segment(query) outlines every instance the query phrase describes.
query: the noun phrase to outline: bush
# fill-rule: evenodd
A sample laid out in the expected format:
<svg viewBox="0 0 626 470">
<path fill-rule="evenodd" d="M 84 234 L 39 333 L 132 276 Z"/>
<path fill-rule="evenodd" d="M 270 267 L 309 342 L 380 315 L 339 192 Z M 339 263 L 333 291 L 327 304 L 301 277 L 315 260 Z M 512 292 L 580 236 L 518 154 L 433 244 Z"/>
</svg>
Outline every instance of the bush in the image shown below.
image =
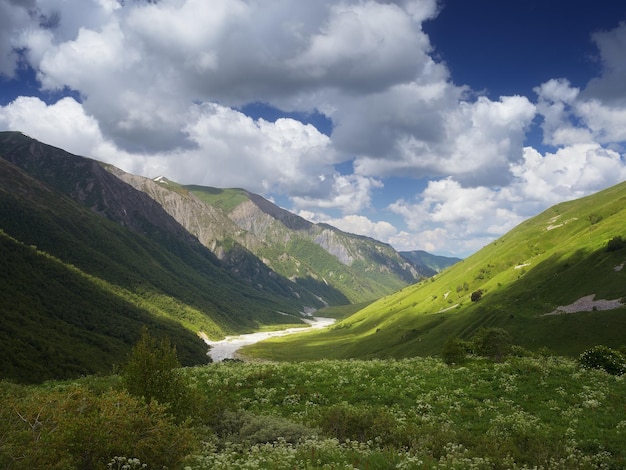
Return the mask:
<svg viewBox="0 0 626 470">
<path fill-rule="evenodd" d="M 442 358 L 445 363 L 449 365 L 454 364 L 461 364 L 465 361 L 467 354 L 471 352 L 471 345 L 466 341 L 456 338 L 449 338 L 446 342 L 442 351 Z"/>
<path fill-rule="evenodd" d="M 510 354 L 512 350 L 512 338 L 506 330 L 499 328 L 482 328 L 473 335 L 472 340 L 473 347 L 476 354 L 489 358 L 495 361 L 500 361 L 506 356 Z"/>
<path fill-rule="evenodd" d="M 0 433 L 2 440 L 0 447 L 0 468 L 28 469 L 37 468 L 81 469 L 104 468 L 117 456 L 126 456 L 134 462 L 138 459 L 150 468 L 175 468 L 193 448 L 194 438 L 189 426 L 175 424 L 164 406 L 154 403 L 146 404 L 123 391 L 108 391 L 99 395 L 80 386 L 58 387 L 51 390 L 36 390 L 26 396 L 4 396 L 0 398 Z"/>
<path fill-rule="evenodd" d="M 231 411 L 226 410 L 222 413 L 219 420 L 213 423 L 213 431 L 224 441 L 245 444 L 251 446 L 257 444 L 273 443 L 281 439 L 289 443 L 295 444 L 303 439 L 317 435 L 319 431 L 278 416 L 268 415 L 257 415 L 243 410 Z"/>
<path fill-rule="evenodd" d="M 470 297 L 472 302 L 475 302 L 481 299 L 483 294 L 482 290 L 479 289 L 479 290 L 472 292 Z"/>
<path fill-rule="evenodd" d="M 147 403 L 155 401 L 166 406 L 171 413 L 180 421 L 192 415 L 197 398 L 182 372 L 181 365 L 177 359 L 176 348 L 166 339 L 159 341 L 149 335 L 145 326 L 142 330 L 140 339 L 131 352 L 129 359 L 122 372 L 122 380 L 125 387 L 132 396 L 142 399 Z"/>
<path fill-rule="evenodd" d="M 391 412 L 382 407 L 354 406 L 347 403 L 342 403 L 327 408 L 321 411 L 318 424 L 324 433 L 333 437 L 342 442 L 348 439 L 364 442 L 377 440 L 384 444 L 389 444 L 397 441 L 402 438 L 397 435 L 399 427 Z"/>
<path fill-rule="evenodd" d="M 626 373 L 626 357 L 619 352 L 603 345 L 598 345 L 582 353 L 579 358 L 579 363 L 583 368 L 590 369 L 596 369 L 603 370 L 612 375 L 620 375 Z"/>
<path fill-rule="evenodd" d="M 626 240 L 622 239 L 624 238 L 620 236 L 616 236 L 614 237 L 608 241 L 607 246 L 607 251 L 616 251 L 626 246 Z"/>
</svg>

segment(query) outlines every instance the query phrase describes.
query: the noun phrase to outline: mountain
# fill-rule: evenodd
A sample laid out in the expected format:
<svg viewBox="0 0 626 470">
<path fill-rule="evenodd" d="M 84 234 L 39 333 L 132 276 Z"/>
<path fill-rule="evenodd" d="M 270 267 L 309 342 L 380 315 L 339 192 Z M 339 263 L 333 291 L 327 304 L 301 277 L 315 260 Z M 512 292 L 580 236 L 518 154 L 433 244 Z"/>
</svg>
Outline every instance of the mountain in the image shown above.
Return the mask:
<svg viewBox="0 0 626 470">
<path fill-rule="evenodd" d="M 163 178 L 153 180 L 131 175 L 111 166 L 42 143 L 16 132 L 0 132 L 0 246 L 3 262 L 0 278 L 0 340 L 5 354 L 0 359 L 0 376 L 27 382 L 110 371 L 114 365 L 123 363 L 143 324 L 155 335 L 171 337 L 184 365 L 207 361 L 206 347 L 199 334 L 216 340 L 230 334 L 250 332 L 263 327 L 302 323 L 302 314 L 321 307 L 373 299 L 389 294 L 426 275 L 387 245 L 366 237 L 349 234 L 324 224 L 313 224 L 244 189 L 221 189 L 180 185 Z"/>
<path fill-rule="evenodd" d="M 158 201 L 166 211 L 239 275 L 248 275 L 250 280 L 257 282 L 250 269 L 242 269 L 244 265 L 252 266 L 255 274 L 290 280 L 288 288 L 307 301 L 310 306 L 319 308 L 320 304 L 334 305 L 367 301 L 389 294 L 432 273 L 432 269 L 403 258 L 389 245 L 367 237 L 346 233 L 326 224 L 315 224 L 279 207 L 260 196 L 241 189 L 222 189 L 192 185 L 184 186 L 161 177 L 152 180 L 125 173 L 118 169 L 107 167 L 115 175 Z"/>
<path fill-rule="evenodd" d="M 325 331 L 286 338 L 253 348 L 252 354 L 278 358 L 290 351 L 293 360 L 327 357 L 343 358 L 398 357 L 440 354 L 444 344 L 451 337 L 467 339 L 481 327 L 499 327 L 508 331 L 516 344 L 532 350 L 544 347 L 558 354 L 577 355 L 593 345 L 601 344 L 617 348 L 626 344 L 626 215 L 626 182 L 581 199 L 559 204 L 526 221 L 478 252 L 432 278 L 380 299 Z"/>
<path fill-rule="evenodd" d="M 1 132 L 0 137 L 0 246 L 3 261 L 0 276 L 0 335 L 4 353 L 0 359 L 0 376 L 22 381 L 36 381 L 110 371 L 113 365 L 122 363 L 145 323 L 156 336 L 168 336 L 177 347 L 182 362 L 187 365 L 207 361 L 206 346 L 196 333 L 200 332 L 217 339 L 229 334 L 253 331 L 261 326 L 299 323 L 303 304 L 297 296 L 247 283 L 224 267 L 220 260 L 150 197 L 117 178 L 99 163 L 38 142 L 19 133 Z"/>
<path fill-rule="evenodd" d="M 459 258 L 435 255 L 422 250 L 399 252 L 400 256 L 408 260 L 416 266 L 422 266 L 422 273 L 428 273 L 427 277 L 433 276 L 447 268 L 463 260 Z"/>
</svg>

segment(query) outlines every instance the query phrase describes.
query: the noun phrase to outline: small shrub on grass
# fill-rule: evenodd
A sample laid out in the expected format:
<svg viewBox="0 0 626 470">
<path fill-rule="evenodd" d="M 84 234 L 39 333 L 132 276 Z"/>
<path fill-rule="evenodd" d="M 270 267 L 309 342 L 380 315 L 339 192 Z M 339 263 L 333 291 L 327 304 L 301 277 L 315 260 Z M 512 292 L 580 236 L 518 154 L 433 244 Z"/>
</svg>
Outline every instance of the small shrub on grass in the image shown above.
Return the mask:
<svg viewBox="0 0 626 470">
<path fill-rule="evenodd" d="M 479 289 L 471 293 L 471 294 L 470 298 L 472 302 L 476 302 L 480 300 L 481 299 L 483 294 L 482 290 Z"/>
<path fill-rule="evenodd" d="M 456 338 L 449 338 L 446 342 L 442 351 L 442 358 L 445 363 L 449 365 L 454 364 L 461 364 L 466 361 L 467 356 L 471 351 L 471 345 L 466 341 Z"/>
<path fill-rule="evenodd" d="M 614 237 L 608 241 L 606 249 L 610 252 L 611 251 L 615 251 L 619 250 L 625 246 L 626 246 L 626 240 L 621 236 L 616 236 Z"/>
<path fill-rule="evenodd" d="M 319 431 L 278 416 L 266 415 L 258 415 L 245 411 L 225 411 L 217 422 L 213 424 L 213 429 L 220 438 L 224 441 L 249 445 L 271 443 L 281 440 L 288 443 L 296 444 L 302 439 L 318 435 Z"/>
<path fill-rule="evenodd" d="M 590 369 L 596 369 L 603 370 L 612 375 L 620 375 L 626 373 L 626 358 L 620 352 L 603 345 L 598 345 L 582 353 L 579 358 L 579 363 L 583 368 Z"/>
<path fill-rule="evenodd" d="M 341 403 L 322 410 L 317 423 L 324 433 L 337 439 L 341 442 L 349 439 L 364 442 L 375 440 L 384 444 L 397 443 L 399 438 L 397 422 L 391 413 L 384 408 L 376 407 L 361 407 L 353 406 L 347 403 Z"/>
<path fill-rule="evenodd" d="M 476 354 L 486 357 L 498 362 L 511 353 L 512 349 L 512 338 L 506 330 L 499 328 L 482 328 L 473 335 L 472 340 L 473 347 Z"/>
</svg>

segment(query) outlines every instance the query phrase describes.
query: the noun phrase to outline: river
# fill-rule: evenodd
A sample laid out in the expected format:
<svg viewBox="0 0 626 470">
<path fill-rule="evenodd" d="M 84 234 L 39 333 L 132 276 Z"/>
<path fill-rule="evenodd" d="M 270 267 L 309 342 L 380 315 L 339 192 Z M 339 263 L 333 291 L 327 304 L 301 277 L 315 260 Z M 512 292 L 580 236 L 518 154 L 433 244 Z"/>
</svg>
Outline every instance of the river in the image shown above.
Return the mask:
<svg viewBox="0 0 626 470">
<path fill-rule="evenodd" d="M 241 347 L 259 342 L 269 338 L 282 336 L 310 330 L 310 328 L 301 328 L 295 327 L 282 330 L 245 334 L 237 336 L 229 336 L 222 340 L 218 341 L 212 341 L 205 338 L 204 340 L 210 347 L 208 354 L 214 362 L 219 362 L 225 359 L 231 359 L 235 358 L 235 354 Z M 332 318 L 318 317 L 313 317 L 310 319 L 304 319 L 305 322 L 311 325 L 311 328 L 316 329 L 324 328 L 333 324 L 336 320 Z"/>
</svg>

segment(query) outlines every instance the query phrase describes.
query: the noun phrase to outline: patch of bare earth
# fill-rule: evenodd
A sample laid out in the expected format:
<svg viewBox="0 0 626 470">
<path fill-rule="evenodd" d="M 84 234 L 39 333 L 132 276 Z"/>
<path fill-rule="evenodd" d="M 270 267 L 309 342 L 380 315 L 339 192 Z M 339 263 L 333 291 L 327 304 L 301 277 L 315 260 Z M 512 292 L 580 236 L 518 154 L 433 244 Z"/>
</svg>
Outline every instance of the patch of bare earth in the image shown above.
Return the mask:
<svg viewBox="0 0 626 470">
<path fill-rule="evenodd" d="M 591 311 L 609 310 L 619 308 L 623 306 L 622 299 L 607 300 L 603 299 L 594 300 L 596 294 L 590 294 L 592 295 L 585 296 L 581 298 L 569 305 L 557 307 L 554 311 L 543 315 L 557 315 L 580 312 Z"/>
</svg>

